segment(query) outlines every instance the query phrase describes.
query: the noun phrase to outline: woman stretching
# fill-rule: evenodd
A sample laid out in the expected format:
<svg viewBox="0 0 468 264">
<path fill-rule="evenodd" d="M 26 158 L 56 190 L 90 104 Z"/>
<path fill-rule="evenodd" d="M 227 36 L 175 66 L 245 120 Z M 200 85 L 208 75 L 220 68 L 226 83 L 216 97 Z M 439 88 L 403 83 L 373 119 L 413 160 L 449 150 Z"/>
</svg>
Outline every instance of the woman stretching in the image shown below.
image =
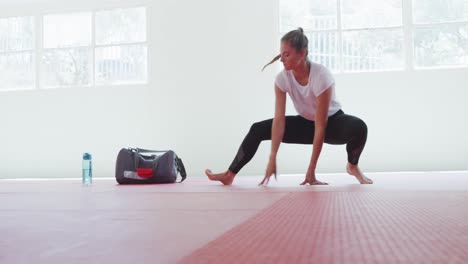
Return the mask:
<svg viewBox="0 0 468 264">
<path fill-rule="evenodd" d="M 219 181 L 225 185 L 231 185 L 236 175 L 253 157 L 262 141 L 271 139 L 271 150 L 265 176 L 259 185 L 267 185 L 271 175 L 276 175 L 276 158 L 280 143 L 313 144 L 311 159 L 304 180 L 300 185 L 325 185 L 328 184 L 317 180 L 315 172 L 320 153 L 324 142 L 330 144 L 346 144 L 347 158 L 346 172 L 354 176 L 362 184 L 373 184 L 372 180 L 366 177 L 360 170 L 358 166 L 359 159 L 366 143 L 367 135 L 367 126 L 361 119 L 344 113 L 341 109 L 340 103 L 336 100 L 334 79 L 329 70 L 322 65 L 312 62 L 308 58 L 308 40 L 301 27 L 286 34 L 281 39 L 281 53 L 263 68 L 280 59 L 285 68 L 275 78 L 275 113 L 274 118 L 255 123 L 251 127 L 228 170 L 222 173 L 214 174 L 208 169 L 204 170 L 210 180 Z M 295 116 L 285 116 L 286 94 L 289 95 L 299 115 Z"/>
</svg>

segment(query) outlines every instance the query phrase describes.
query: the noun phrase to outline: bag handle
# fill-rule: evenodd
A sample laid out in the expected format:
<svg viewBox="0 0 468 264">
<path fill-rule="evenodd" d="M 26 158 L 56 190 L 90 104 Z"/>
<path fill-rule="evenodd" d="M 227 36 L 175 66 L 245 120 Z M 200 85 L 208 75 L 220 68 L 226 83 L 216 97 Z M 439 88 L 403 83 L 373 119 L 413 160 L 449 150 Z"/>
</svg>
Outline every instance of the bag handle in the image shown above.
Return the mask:
<svg viewBox="0 0 468 264">
<path fill-rule="evenodd" d="M 181 159 L 176 155 L 176 159 L 177 169 L 180 174 L 182 178 L 180 182 L 179 183 L 183 182 L 186 178 L 187 176 L 185 168 L 183 163 Z"/>
<path fill-rule="evenodd" d="M 139 153 L 158 153 L 167 152 L 170 150 L 152 150 L 137 148 L 131 148 L 129 149 L 134 150 Z"/>
<path fill-rule="evenodd" d="M 167 152 L 165 151 L 156 151 L 143 149 L 137 148 L 128 148 L 130 151 L 134 153 L 134 165 L 137 170 L 139 167 L 140 156 L 139 153 L 150 153 Z"/>
</svg>

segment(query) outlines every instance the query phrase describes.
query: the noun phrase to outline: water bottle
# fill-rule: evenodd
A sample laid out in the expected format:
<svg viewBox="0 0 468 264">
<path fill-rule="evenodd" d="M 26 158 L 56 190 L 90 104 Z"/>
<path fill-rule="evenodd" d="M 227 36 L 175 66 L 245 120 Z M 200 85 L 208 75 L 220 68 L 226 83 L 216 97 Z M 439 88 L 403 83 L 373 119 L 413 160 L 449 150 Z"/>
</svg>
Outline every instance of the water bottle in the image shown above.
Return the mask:
<svg viewBox="0 0 468 264">
<path fill-rule="evenodd" d="M 85 186 L 90 186 L 92 183 L 92 158 L 91 154 L 87 153 L 84 153 L 83 155 L 82 166 L 82 184 Z"/>
</svg>

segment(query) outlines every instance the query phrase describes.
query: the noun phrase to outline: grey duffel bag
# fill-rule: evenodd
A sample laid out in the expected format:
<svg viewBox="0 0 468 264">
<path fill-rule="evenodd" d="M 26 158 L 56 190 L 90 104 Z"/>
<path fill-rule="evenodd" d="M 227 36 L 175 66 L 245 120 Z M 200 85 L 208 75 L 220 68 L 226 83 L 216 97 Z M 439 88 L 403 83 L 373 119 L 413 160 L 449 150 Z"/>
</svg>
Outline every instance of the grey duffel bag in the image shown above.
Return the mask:
<svg viewBox="0 0 468 264">
<path fill-rule="evenodd" d="M 116 179 L 119 184 L 137 184 L 160 183 L 172 183 L 176 182 L 178 172 L 181 176 L 181 182 L 186 179 L 186 172 L 181 159 L 172 150 L 164 151 L 149 150 L 138 148 L 122 148 L 117 156 L 116 167 Z"/>
</svg>

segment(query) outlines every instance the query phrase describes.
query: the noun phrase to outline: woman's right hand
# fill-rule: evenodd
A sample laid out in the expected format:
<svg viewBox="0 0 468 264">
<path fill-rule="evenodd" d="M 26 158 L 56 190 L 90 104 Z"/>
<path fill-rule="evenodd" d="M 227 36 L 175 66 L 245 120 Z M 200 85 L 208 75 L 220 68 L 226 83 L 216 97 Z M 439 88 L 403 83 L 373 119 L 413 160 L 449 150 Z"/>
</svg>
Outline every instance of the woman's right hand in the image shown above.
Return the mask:
<svg viewBox="0 0 468 264">
<path fill-rule="evenodd" d="M 270 157 L 266 170 L 265 176 L 261 182 L 258 184 L 261 185 L 267 186 L 270 178 L 274 173 L 275 180 L 277 179 L 276 164 L 276 157 Z"/>
</svg>

